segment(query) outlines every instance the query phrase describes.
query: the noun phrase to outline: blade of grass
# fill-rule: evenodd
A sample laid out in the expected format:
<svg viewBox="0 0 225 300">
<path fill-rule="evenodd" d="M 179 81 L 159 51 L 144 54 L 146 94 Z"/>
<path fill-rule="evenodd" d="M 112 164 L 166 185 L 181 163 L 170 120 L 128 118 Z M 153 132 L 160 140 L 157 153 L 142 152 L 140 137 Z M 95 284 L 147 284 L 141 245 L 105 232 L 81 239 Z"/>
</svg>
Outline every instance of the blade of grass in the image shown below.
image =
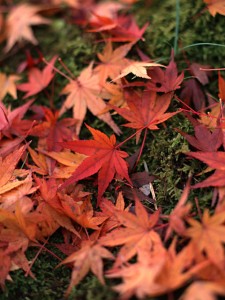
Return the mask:
<svg viewBox="0 0 225 300">
<path fill-rule="evenodd" d="M 175 31 L 174 46 L 174 54 L 176 55 L 178 50 L 178 46 L 179 30 L 180 14 L 180 1 L 178 0 L 176 0 L 176 22 Z"/>
</svg>

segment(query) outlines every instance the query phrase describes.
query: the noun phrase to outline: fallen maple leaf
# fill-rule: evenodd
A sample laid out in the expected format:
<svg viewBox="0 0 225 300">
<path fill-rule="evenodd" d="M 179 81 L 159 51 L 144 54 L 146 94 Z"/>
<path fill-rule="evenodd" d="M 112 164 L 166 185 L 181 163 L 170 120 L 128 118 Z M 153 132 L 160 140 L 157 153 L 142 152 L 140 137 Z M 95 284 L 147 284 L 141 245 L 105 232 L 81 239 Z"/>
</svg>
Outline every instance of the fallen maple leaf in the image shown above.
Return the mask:
<svg viewBox="0 0 225 300">
<path fill-rule="evenodd" d="M 184 136 L 189 143 L 190 144 L 197 149 L 204 152 L 213 152 L 218 150 L 218 149 L 222 144 L 223 140 L 223 136 L 221 130 L 222 129 L 216 128 L 212 133 L 205 125 L 198 123 L 194 125 L 195 135 L 196 136 L 188 135 L 187 133 L 183 132 L 178 129 L 175 131 L 177 131 L 183 136 Z"/>
<path fill-rule="evenodd" d="M 207 187 L 210 186 L 223 186 L 225 185 L 224 181 L 225 171 L 225 152 L 219 151 L 215 152 L 190 152 L 186 153 L 187 155 L 198 159 L 208 164 L 210 168 L 217 169 L 214 174 L 209 177 L 205 180 L 201 182 L 194 185 L 193 188 Z"/>
<path fill-rule="evenodd" d="M 113 50 L 111 42 L 108 42 L 105 47 L 102 53 L 97 53 L 98 58 L 101 62 L 96 66 L 94 70 L 99 76 L 99 80 L 101 85 L 105 84 L 107 78 L 113 79 L 114 78 L 119 75 L 121 71 L 124 67 L 125 66 L 129 64 L 129 61 L 125 57 L 132 47 L 134 43 L 129 43 L 116 48 L 117 49 Z"/>
<path fill-rule="evenodd" d="M 76 127 L 76 134 L 79 135 L 80 129 L 86 114 L 87 108 L 91 111 L 93 115 L 97 116 L 97 117 L 105 122 L 113 129 L 115 133 L 120 134 L 121 132 L 117 125 L 113 121 L 109 113 L 106 113 L 99 115 L 106 107 L 105 103 L 100 97 L 101 86 L 99 84 L 99 78 L 98 74 L 95 74 L 92 69 L 93 63 L 90 63 L 88 67 L 83 70 L 78 78 L 74 80 L 71 79 L 69 83 L 65 86 L 61 93 L 62 94 L 69 94 L 67 97 L 60 110 L 60 116 L 68 109 L 73 108 L 73 117 L 77 120 Z"/>
<path fill-rule="evenodd" d="M 124 98 L 124 92 L 122 86 L 117 84 L 106 82 L 103 86 L 104 99 L 109 99 L 109 102 L 107 104 L 114 105 L 118 107 L 125 107 L 127 106 Z M 103 113 L 108 112 L 110 109 L 111 108 L 107 105 L 106 108 L 99 114 Z"/>
<path fill-rule="evenodd" d="M 171 53 L 171 57 L 169 65 L 166 67 L 165 71 L 159 68 L 155 68 L 148 70 L 148 74 L 151 78 L 151 80 L 146 83 L 146 87 L 151 90 L 159 92 L 167 93 L 171 91 L 173 91 L 180 88 L 180 84 L 181 84 L 184 78 L 184 72 L 182 72 L 179 76 L 178 73 L 177 66 L 174 60 L 174 53 L 172 49 Z"/>
<path fill-rule="evenodd" d="M 58 56 L 54 56 L 48 64 L 42 71 L 37 68 L 31 68 L 28 73 L 29 82 L 25 83 L 24 83 L 17 85 L 17 88 L 22 91 L 27 92 L 25 96 L 23 97 L 25 98 L 29 97 L 38 93 L 48 86 L 54 76 L 53 66 Z"/>
<path fill-rule="evenodd" d="M 107 216 L 95 216 L 95 215 L 92 204 L 91 203 L 90 198 L 88 195 L 86 198 L 82 199 L 77 198 L 67 195 L 63 192 L 64 193 L 58 193 L 61 205 L 61 210 L 64 215 L 68 216 L 73 220 L 83 227 L 86 228 L 90 228 L 96 230 L 98 230 L 100 225 L 109 217 Z"/>
<path fill-rule="evenodd" d="M 165 248 L 161 245 L 160 247 L 151 247 L 146 251 L 139 251 L 138 258 L 136 263 L 127 264 L 118 268 L 114 268 L 108 271 L 106 277 L 112 278 L 121 277 L 123 282 L 112 288 L 121 294 L 121 299 L 131 299 L 133 295 L 136 295 L 138 299 L 144 299 L 147 295 L 152 294 L 160 289 L 160 285 L 156 282 L 156 278 L 160 273 L 162 269 L 166 259 L 167 253 Z"/>
<path fill-rule="evenodd" d="M 192 78 L 190 79 L 189 79 L 183 83 L 183 87 L 181 92 L 180 97 L 186 104 L 190 106 L 191 102 L 193 103 L 194 107 L 197 111 L 200 111 L 205 108 L 206 104 L 206 97 L 203 91 L 202 91 L 200 83 L 196 80 L 197 79 Z"/>
<path fill-rule="evenodd" d="M 109 271 L 107 277 L 113 278 L 116 277 L 121 277 L 124 282 L 112 288 L 121 294 L 121 299 L 129 299 L 135 295 L 138 299 L 142 299 L 147 296 L 154 297 L 170 292 L 184 285 L 191 277 L 205 266 L 208 262 L 204 262 L 190 268 L 190 263 L 192 260 L 193 254 L 190 258 L 190 247 L 185 247 L 178 253 L 174 250 L 174 241 L 167 252 L 163 246 L 156 247 L 158 248 L 151 247 L 145 252 L 141 251 L 140 255 L 138 255 L 138 261 L 135 263 L 127 264 L 119 268 L 115 268 Z"/>
<path fill-rule="evenodd" d="M 216 295 L 224 296 L 225 294 L 225 290 L 224 286 L 219 284 L 220 283 L 207 281 L 206 282 L 202 281 L 196 281 L 191 284 L 185 291 L 179 299 L 180 300 L 216 300 L 218 299 Z"/>
<path fill-rule="evenodd" d="M 5 188 L 5 185 L 9 183 L 10 179 L 13 177 L 13 173 L 26 148 L 28 147 L 24 145 L 25 146 L 21 146 L 18 150 L 16 150 L 7 156 L 6 156 L 4 160 L 1 157 L 0 162 L 0 185 L 1 189 Z M 11 184 L 15 183 L 15 180 L 12 181 Z"/>
<path fill-rule="evenodd" d="M 174 231 L 181 235 L 183 234 L 186 228 L 185 223 L 185 218 L 188 214 L 191 208 L 191 203 L 186 203 L 189 194 L 190 188 L 190 177 L 186 185 L 178 202 L 168 217 L 169 219 L 169 223 L 166 232 L 165 236 L 165 240 L 168 240 L 172 233 Z"/>
<path fill-rule="evenodd" d="M 40 10 L 40 7 L 27 4 L 23 3 L 17 5 L 11 10 L 6 19 L 6 30 L 7 44 L 5 48 L 5 52 L 7 52 L 13 47 L 15 43 L 24 39 L 36 45 L 38 42 L 34 36 L 32 31 L 30 27 L 32 25 L 47 24 L 51 23 L 48 20 L 37 14 Z"/>
<path fill-rule="evenodd" d="M 77 152 L 90 156 L 83 161 L 73 174 L 61 187 L 62 188 L 76 181 L 86 178 L 95 173 L 98 172 L 98 204 L 100 203 L 101 197 L 116 173 L 127 180 L 132 186 L 128 173 L 128 168 L 127 164 L 124 160 L 125 157 L 129 157 L 127 153 L 118 149 L 116 145 L 116 140 L 115 135 L 111 135 L 109 139 L 105 134 L 98 130 L 96 130 L 87 125 L 86 125 L 89 130 L 92 134 L 95 140 L 83 141 L 75 141 L 65 142 L 61 143 L 62 146 Z"/>
<path fill-rule="evenodd" d="M 221 170 L 225 171 L 225 152 L 219 151 L 215 152 L 188 152 L 186 153 L 187 155 L 198 159 L 206 163 L 212 168 Z"/>
<path fill-rule="evenodd" d="M 147 73 L 147 67 L 159 67 L 159 66 L 163 67 L 163 65 L 157 63 L 141 62 L 131 62 L 129 65 L 121 70 L 121 74 L 115 78 L 113 78 L 113 81 L 115 81 L 123 77 L 124 77 L 130 73 L 131 73 L 138 77 L 149 79 L 151 79 L 151 78 Z"/>
<path fill-rule="evenodd" d="M 205 208 L 202 218 L 200 222 L 191 218 L 187 219 L 188 223 L 191 225 L 184 233 L 184 235 L 192 239 L 190 242 L 193 247 L 193 251 L 195 251 L 198 253 L 206 253 L 207 257 L 220 269 L 223 268 L 224 256 L 224 249 L 223 244 L 225 241 L 225 228 L 224 224 L 225 218 L 225 212 L 216 213 L 210 217 L 209 211 Z"/>
<path fill-rule="evenodd" d="M 204 1 L 207 5 L 207 7 L 210 13 L 214 18 L 217 13 L 219 14 L 224 15 L 225 15 L 225 1 L 223 0 L 204 0 Z"/>
<path fill-rule="evenodd" d="M 15 100 L 17 97 L 16 84 L 14 83 L 20 79 L 20 77 L 16 75 L 11 75 L 7 77 L 6 74 L 2 73 L 0 73 L 0 90 L 1 88 L 0 95 L 0 101 L 2 101 L 7 93 L 9 93 Z"/>
<path fill-rule="evenodd" d="M 148 250 L 153 248 L 156 249 L 162 247 L 161 239 L 157 232 L 153 230 L 154 226 L 157 224 L 159 217 L 159 211 L 157 211 L 153 214 L 149 215 L 146 210 L 138 199 L 136 197 L 135 202 L 135 215 L 131 212 L 125 211 L 115 211 L 115 215 L 119 221 L 122 227 L 115 229 L 100 239 L 100 243 L 105 246 L 114 247 L 112 246 L 124 245 L 119 251 L 117 256 L 115 265 L 119 266 L 129 260 L 141 250 Z"/>
<path fill-rule="evenodd" d="M 44 120 L 32 128 L 30 135 L 39 136 L 39 142 L 42 146 L 46 145 L 47 150 L 50 151 L 54 150 L 55 151 L 60 151 L 61 149 L 60 142 L 68 140 L 72 140 L 75 136 L 74 130 L 76 122 L 76 120 L 72 118 L 67 118 L 59 119 L 59 111 L 54 112 L 48 108 L 39 106 L 38 109 L 40 113 L 43 113 L 43 118 Z"/>
<path fill-rule="evenodd" d="M 24 104 L 13 110 L 12 111 L 10 107 L 7 109 L 1 102 L 0 105 L 0 120 L 2 121 L 3 125 L 3 126 L 0 125 L 0 138 L 2 137 L 1 136 L 5 136 L 12 139 L 12 135 L 15 135 L 19 137 L 23 137 L 27 135 L 28 131 L 31 129 L 32 125 L 33 122 L 31 120 L 27 120 L 23 119 L 26 113 L 30 106 L 33 102 L 32 98 L 31 100 Z"/>
<path fill-rule="evenodd" d="M 149 25 L 148 21 L 144 24 L 142 28 L 139 28 L 136 21 L 135 20 L 132 15 L 119 15 L 117 18 L 117 26 L 113 27 L 110 31 L 110 34 L 113 36 L 108 38 L 108 40 L 115 42 L 124 42 L 129 41 L 135 43 L 140 40 L 144 41 L 143 35 Z"/>
<path fill-rule="evenodd" d="M 118 195 L 115 205 L 113 205 L 113 204 L 110 200 L 103 198 L 99 206 L 100 206 L 103 216 L 108 216 L 108 218 L 104 223 L 102 230 L 102 235 L 121 225 L 120 222 L 117 217 L 116 214 L 117 211 L 122 211 L 126 210 L 127 212 L 129 209 L 129 205 L 126 209 L 125 206 L 125 202 L 121 191 Z"/>
<path fill-rule="evenodd" d="M 75 252 L 68 257 L 59 264 L 59 266 L 63 264 L 73 263 L 73 267 L 72 276 L 69 286 L 66 292 L 67 297 L 71 291 L 72 287 L 76 285 L 86 276 L 90 269 L 97 277 L 102 284 L 104 284 L 103 271 L 103 263 L 102 259 L 104 258 L 112 260 L 115 259 L 111 252 L 98 243 L 98 238 L 99 232 L 94 232 L 89 238 L 89 240 L 82 242 L 81 249 Z"/>
<path fill-rule="evenodd" d="M 126 99 L 127 101 L 128 108 L 120 108 L 113 106 L 113 109 L 117 112 L 123 117 L 130 122 L 122 126 L 130 127 L 140 131 L 137 136 L 137 142 L 143 129 L 157 130 L 158 128 L 157 124 L 160 124 L 179 112 L 180 111 L 169 113 L 164 113 L 168 108 L 170 104 L 173 93 L 169 93 L 158 96 L 155 92 L 149 91 L 145 91 L 140 95 L 136 92 L 130 93 L 128 98 Z"/>
</svg>

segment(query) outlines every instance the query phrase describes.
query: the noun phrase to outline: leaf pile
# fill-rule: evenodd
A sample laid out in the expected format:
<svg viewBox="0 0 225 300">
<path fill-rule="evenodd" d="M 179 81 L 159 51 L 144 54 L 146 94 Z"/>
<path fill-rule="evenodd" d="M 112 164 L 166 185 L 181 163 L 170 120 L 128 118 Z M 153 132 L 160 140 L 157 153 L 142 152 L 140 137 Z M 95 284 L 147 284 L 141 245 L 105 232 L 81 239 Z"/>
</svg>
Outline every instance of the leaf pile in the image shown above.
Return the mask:
<svg viewBox="0 0 225 300">
<path fill-rule="evenodd" d="M 121 282 L 113 288 L 123 299 L 153 297 L 168 294 L 184 286 L 180 299 L 216 299 L 216 295 L 225 295 L 225 201 L 224 183 L 225 169 L 225 129 L 224 120 L 225 82 L 222 75 L 218 75 L 218 96 L 216 100 L 206 94 L 204 87 L 209 81 L 209 73 L 197 62 L 188 63 L 188 70 L 178 70 L 173 48 L 168 65 L 162 65 L 151 59 L 137 47 L 140 42 L 144 43 L 144 34 L 149 24 L 139 28 L 133 15 L 126 13 L 139 0 L 107 1 L 78 1 L 44 0 L 35 5 L 32 1 L 21 4 L 6 1 L 6 5 L 0 7 L 0 39 L 3 52 L 2 64 L 12 55 L 26 49 L 26 59 L 15 68 L 15 74 L 0 72 L 0 262 L 0 285 L 4 292 L 6 280 L 11 280 L 11 272 L 20 268 L 33 277 L 32 268 L 34 261 L 29 261 L 26 256 L 28 248 L 35 246 L 47 250 L 49 238 L 57 231 L 61 233 L 65 242 L 56 246 L 66 257 L 59 265 L 66 264 L 72 268 L 71 281 L 65 293 L 67 297 L 72 289 L 91 271 L 103 285 L 106 278 L 120 278 Z M 203 181 L 191 186 L 191 177 L 186 178 L 187 183 L 173 210 L 168 214 L 159 207 L 153 187 L 155 177 L 147 172 L 137 172 L 137 167 L 142 156 L 148 137 L 152 132 L 166 126 L 167 120 L 178 114 L 183 114 L 194 127 L 194 136 L 175 128 L 188 142 L 192 150 L 187 153 L 187 161 L 194 157 L 209 166 L 203 173 L 216 171 Z M 101 44 L 102 49 L 80 72 L 79 76 L 74 76 L 59 58 L 60 53 L 46 60 L 38 48 L 39 57 L 33 57 L 29 51 L 30 43 L 35 45 L 39 43 L 33 32 L 32 26 L 48 26 L 53 18 L 59 18 L 63 15 L 67 16 L 63 22 L 72 23 L 75 27 L 79 26 Z M 201 188 L 214 186 L 214 196 L 211 210 L 196 208 L 188 199 L 191 188 Z M 217 13 L 224 15 L 225 1 L 205 1 L 206 7 L 214 17 Z M 93 126 L 87 118 L 87 110 L 114 132 L 110 136 Z M 133 139 L 139 148 L 137 153 L 129 153 L 127 145 Z M 81 140 L 81 134 L 87 128 L 93 138 Z M 113 121 L 115 113 L 126 123 L 122 126 Z M 194 78 L 184 80 L 184 71 Z M 59 70 L 60 61 L 67 74 Z M 45 98 L 46 106 L 39 103 Z M 16 108 L 8 102 L 17 103 Z M 145 189 L 151 190 L 147 196 Z M 146 199 L 150 200 L 146 207 Z"/>
</svg>

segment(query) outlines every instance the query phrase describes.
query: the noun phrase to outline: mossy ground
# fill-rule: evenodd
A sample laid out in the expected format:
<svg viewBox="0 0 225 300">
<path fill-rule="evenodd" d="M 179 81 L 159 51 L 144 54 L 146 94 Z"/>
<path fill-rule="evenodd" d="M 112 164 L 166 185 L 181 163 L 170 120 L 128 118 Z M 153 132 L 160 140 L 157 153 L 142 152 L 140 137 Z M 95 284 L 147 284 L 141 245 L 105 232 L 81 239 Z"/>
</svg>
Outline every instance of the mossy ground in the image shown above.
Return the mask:
<svg viewBox="0 0 225 300">
<path fill-rule="evenodd" d="M 174 0 L 166 0 L 162 1 L 153 1 L 153 5 L 146 8 L 146 1 L 139 1 L 131 10 L 141 26 L 148 20 L 150 25 L 145 34 L 145 42 L 141 41 L 138 44 L 141 49 L 153 59 L 162 59 L 163 63 L 168 63 L 172 46 L 174 48 L 176 21 L 176 17 L 179 12 L 178 51 L 175 58 L 179 68 L 182 69 L 187 67 L 184 57 L 184 50 L 187 59 L 191 62 L 196 62 L 217 67 L 223 67 L 219 64 L 225 60 L 225 46 L 207 45 L 193 45 L 201 43 L 224 44 L 224 31 L 225 17 L 218 15 L 214 18 L 206 11 L 202 0 L 180 0 L 179 11 Z M 168 121 L 166 127 L 148 134 L 147 142 L 138 168 L 144 171 L 143 160 L 147 165 L 150 173 L 157 176 L 154 186 L 158 203 L 163 207 L 163 211 L 167 213 L 172 209 L 179 197 L 190 172 L 196 174 L 204 165 L 199 162 L 187 159 L 183 152 L 188 151 L 188 144 L 180 134 L 176 132 L 175 127 L 190 133 L 194 131 L 188 120 L 180 113 Z M 75 76 L 91 61 L 95 58 L 95 54 L 101 46 L 94 42 L 93 34 L 85 33 L 75 25 L 69 24 L 62 18 L 56 16 L 51 25 L 47 27 L 35 28 L 35 34 L 40 42 L 40 49 L 47 58 L 55 54 L 59 55 L 67 66 Z M 13 282 L 7 282 L 6 289 L 0 296 L 1 300 L 19 299 L 28 300 L 42 299 L 47 300 L 62 299 L 69 282 L 71 271 L 66 267 L 55 268 L 59 261 L 47 252 L 42 252 L 31 269 L 36 276 L 35 280 L 29 277 L 25 277 L 22 271 L 12 272 Z M 116 299 L 116 294 L 106 286 L 102 286 L 94 276 L 90 275 L 74 290 L 68 299 L 85 299 L 89 300 Z M 195 190 L 191 192 L 190 198 L 198 197 L 201 207 L 209 207 L 212 193 L 207 190 Z M 5 72 L 15 72 L 15 66 L 25 58 L 20 54 L 9 58 L 4 64 Z M 87 121 L 90 125 L 107 133 L 111 133 L 110 129 L 89 114 Z M 213 94 L 216 98 L 218 93 L 217 83 L 212 83 L 205 88 Z M 137 146 L 133 142 L 129 144 L 129 153 L 135 152 Z M 30 249 L 27 254 L 31 260 L 36 254 L 36 249 Z M 60 239 L 60 231 L 50 239 L 51 243 Z M 56 108 L 60 107 L 63 99 L 57 98 L 54 103 Z M 46 104 L 46 96 L 41 94 L 39 98 L 41 103 Z M 83 130 L 81 134 L 84 139 L 87 131 Z M 55 96 L 61 86 L 56 86 Z M 35 48 L 31 46 L 31 52 L 35 53 Z M 60 77 L 63 86 L 65 79 Z M 123 123 L 121 119 L 116 117 L 118 122 Z M 215 71 L 214 76 L 218 76 Z M 199 180 L 195 177 L 195 181 Z"/>
</svg>

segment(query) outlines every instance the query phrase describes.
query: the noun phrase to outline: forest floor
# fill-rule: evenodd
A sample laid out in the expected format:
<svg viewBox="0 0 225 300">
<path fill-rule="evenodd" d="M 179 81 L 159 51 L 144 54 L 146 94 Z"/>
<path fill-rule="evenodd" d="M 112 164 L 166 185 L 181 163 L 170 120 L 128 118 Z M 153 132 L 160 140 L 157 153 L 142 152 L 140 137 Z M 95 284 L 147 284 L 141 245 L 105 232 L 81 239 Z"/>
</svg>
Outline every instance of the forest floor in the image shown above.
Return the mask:
<svg viewBox="0 0 225 300">
<path fill-rule="evenodd" d="M 207 6 L 203 0 L 168 0 L 110 1 L 111 8 L 101 5 L 105 1 L 67 1 L 53 0 L 31 1 L 4 1 L 0 5 L 0 45 L 2 53 L 0 60 L 1 71 L 0 112 L 0 153 L 1 157 L 0 176 L 8 180 L 0 179 L 0 261 L 6 261 L 0 268 L 0 300 L 20 299 L 27 300 L 43 299 L 48 300 L 63 299 L 68 286 L 72 283 L 68 299 L 105 300 L 117 299 L 119 294 L 126 299 L 178 299 L 186 287 L 196 280 L 191 277 L 154 295 L 138 286 L 115 290 L 111 288 L 120 283 L 120 279 L 105 278 L 106 284 L 101 284 L 101 271 L 87 272 L 83 280 L 72 278 L 73 264 L 57 265 L 70 254 L 82 248 L 81 244 L 74 245 L 73 229 L 86 241 L 83 235 L 92 236 L 103 246 L 113 245 L 112 254 L 116 255 L 119 245 L 102 237 L 94 237 L 95 233 L 104 229 L 98 218 L 106 218 L 97 206 L 103 196 L 115 203 L 119 190 L 123 192 L 126 207 L 130 205 L 129 213 L 133 215 L 137 199 L 127 190 L 131 183 L 127 180 L 125 167 L 119 174 L 118 168 L 111 177 L 106 170 L 97 183 L 96 174 L 101 167 L 94 166 L 86 176 L 76 173 L 70 184 L 78 181 L 83 185 L 78 192 L 80 201 L 90 201 L 98 224 L 87 223 L 85 209 L 91 209 L 88 203 L 79 217 L 71 217 L 72 211 L 58 206 L 59 204 L 43 197 L 54 189 L 55 184 L 64 183 L 74 173 L 61 167 L 62 157 L 54 159 L 48 157 L 67 148 L 88 156 L 87 150 L 78 152 L 83 144 L 61 144 L 71 140 L 80 141 L 93 139 L 86 124 L 97 130 L 95 138 L 100 138 L 100 132 L 110 137 L 119 126 L 122 134 L 115 137 L 130 160 L 129 175 L 132 179 L 130 170 L 144 174 L 144 181 L 149 180 L 149 184 L 138 184 L 138 188 L 150 189 L 148 196 L 141 194 L 141 202 L 150 215 L 156 210 L 162 214 L 156 226 L 165 225 L 164 216 L 169 216 L 176 206 L 182 194 L 192 203 L 192 211 L 179 216 L 188 228 L 179 233 L 178 225 L 171 225 L 174 232 L 167 240 L 164 229 L 156 231 L 163 241 L 166 250 L 175 238 L 179 240 L 177 250 L 181 252 L 187 248 L 187 237 L 191 238 L 189 218 L 201 219 L 201 214 L 208 209 L 214 215 L 224 212 L 224 192 L 223 177 L 216 177 L 217 182 L 202 184 L 215 169 L 225 172 L 222 165 L 223 153 L 211 159 L 211 152 L 224 153 L 223 104 L 225 96 L 224 70 L 217 71 L 225 60 L 224 25 L 225 16 L 218 13 L 214 16 Z M 101 80 L 118 86 L 119 90 L 105 90 L 103 96 L 105 103 L 114 96 L 118 102 L 112 102 L 114 109 L 101 104 L 96 112 L 90 108 L 78 126 L 73 120 L 83 113 L 82 109 L 73 114 L 68 98 L 71 90 L 62 92 L 69 80 L 75 80 L 93 61 L 95 68 L 110 57 L 110 42 L 121 57 L 120 67 L 114 77 L 119 77 L 126 59 L 167 66 L 175 62 L 168 73 L 158 66 L 161 71 L 155 72 L 154 65 L 147 71 L 152 80 L 145 79 L 134 72 L 134 76 L 126 74 L 113 83 L 110 75 Z M 167 116 L 154 112 L 159 118 L 149 125 L 122 127 L 124 123 L 135 122 L 125 117 L 126 95 L 131 109 L 133 97 L 139 97 L 144 87 L 157 94 L 164 107 L 161 96 L 171 94 L 171 101 L 168 105 Z M 15 24 L 20 15 L 13 16 L 14 27 L 10 29 L 10 15 L 15 8 L 25 3 L 31 6 L 41 5 L 36 10 L 27 14 L 23 10 L 18 13 L 25 16 L 35 35 L 30 39 L 28 31 L 19 37 L 21 33 Z M 34 68 L 41 70 L 48 67 L 48 63 L 55 55 L 61 62 L 56 58 L 54 76 L 49 75 L 49 83 L 42 73 L 43 84 L 33 83 L 27 88 L 22 84 L 28 82 L 30 71 Z M 207 286 L 204 291 L 225 295 L 221 282 L 207 277 L 206 272 L 196 277 L 202 281 L 214 283 L 213 288 Z M 218 267 L 219 261 L 213 261 L 213 255 L 203 249 L 197 260 L 189 263 L 197 267 L 202 262 Z M 145 28 L 141 34 L 135 27 L 123 31 L 123 20 L 114 16 L 131 16 L 139 28 Z M 112 120 L 104 122 L 100 119 L 103 109 L 110 111 Z M 27 108 L 14 115 L 8 113 L 21 107 L 31 99 L 35 99 Z M 6 84 L 4 76 L 19 76 L 7 90 L 10 79 Z M 61 204 L 71 200 L 71 193 L 66 189 L 68 198 L 58 195 Z M 53 124 L 58 123 L 58 133 L 50 136 Z M 11 185 L 18 180 L 22 181 L 23 190 Z M 135 133 L 143 129 L 140 141 L 136 143 Z M 11 169 L 7 159 L 15 167 L 7 175 L 4 168 Z M 134 263 L 135 258 L 131 256 L 123 266 Z M 116 31 L 105 29 L 114 26 L 112 22 L 118 22 Z M 61 175 L 53 177 L 56 164 Z M 225 252 L 222 237 L 219 251 Z M 91 22 L 89 7 L 97 25 Z M 89 84 L 90 89 L 95 90 L 96 82 Z M 132 42 L 127 50 L 119 48 Z M 11 187 L 5 191 L 2 187 L 9 183 Z M 30 225 L 32 218 L 37 218 L 37 223 Z M 109 269 L 113 264 L 107 261 L 105 267 Z M 14 159 L 16 151 L 21 151 L 21 155 Z M 196 188 L 190 188 L 189 177 L 192 185 L 198 184 Z M 80 80 L 89 80 L 86 73 Z M 24 91 L 31 93 L 24 99 Z M 13 241 L 13 230 L 18 234 Z M 79 158 L 77 164 L 82 164 L 83 158 Z M 44 223 L 42 213 L 48 220 Z M 63 219 L 56 221 L 59 214 Z M 108 182 L 103 185 L 106 175 Z M 120 10 L 116 5 L 124 5 Z M 74 167 L 71 162 L 66 167 Z M 38 225 L 38 217 L 43 224 Z M 48 201 L 48 214 L 45 206 Z M 184 271 L 191 265 L 185 265 Z M 101 60 L 101 53 L 106 56 Z M 44 181 L 49 182 L 44 188 Z M 82 169 L 88 168 L 87 163 Z M 190 156 L 185 155 L 191 151 Z"/>
</svg>

